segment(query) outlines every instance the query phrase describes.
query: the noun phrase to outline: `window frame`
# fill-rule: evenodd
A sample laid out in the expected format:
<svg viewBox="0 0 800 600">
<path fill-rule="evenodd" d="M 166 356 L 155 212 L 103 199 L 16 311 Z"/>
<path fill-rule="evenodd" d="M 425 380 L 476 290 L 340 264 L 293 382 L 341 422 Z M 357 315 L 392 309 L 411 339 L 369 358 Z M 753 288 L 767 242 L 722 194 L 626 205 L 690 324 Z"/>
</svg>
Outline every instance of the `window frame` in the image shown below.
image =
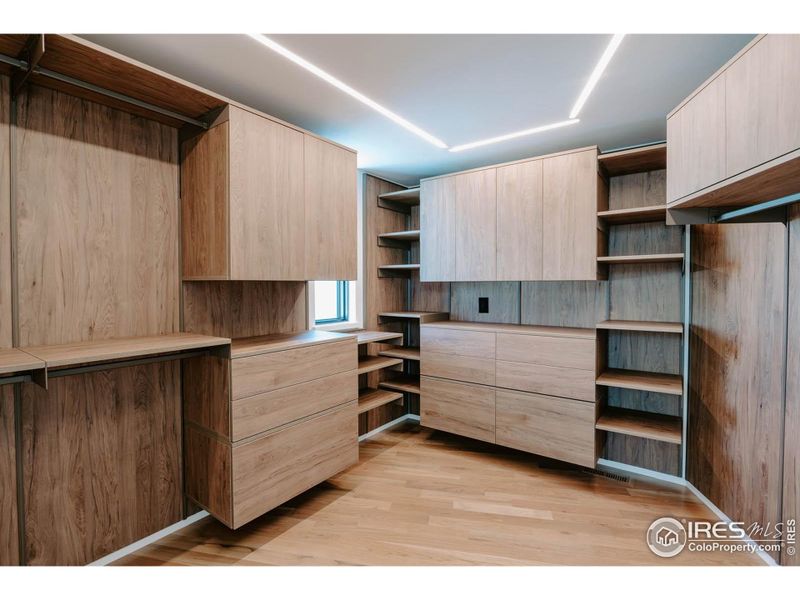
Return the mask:
<svg viewBox="0 0 800 600">
<path fill-rule="evenodd" d="M 344 280 L 338 280 L 336 283 L 336 316 L 332 318 L 314 320 L 314 326 L 320 326 L 331 325 L 349 322 L 350 315 L 349 282 Z"/>
</svg>

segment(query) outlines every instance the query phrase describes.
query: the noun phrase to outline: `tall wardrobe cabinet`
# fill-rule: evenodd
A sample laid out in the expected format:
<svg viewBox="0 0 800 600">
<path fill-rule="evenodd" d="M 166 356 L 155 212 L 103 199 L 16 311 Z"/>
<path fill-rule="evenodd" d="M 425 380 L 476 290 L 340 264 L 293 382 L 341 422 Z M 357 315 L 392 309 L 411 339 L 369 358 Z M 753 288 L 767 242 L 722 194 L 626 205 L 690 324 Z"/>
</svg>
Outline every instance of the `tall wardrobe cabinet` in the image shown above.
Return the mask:
<svg viewBox="0 0 800 600">
<path fill-rule="evenodd" d="M 349 280 L 357 278 L 356 251 L 356 156 L 353 151 L 320 139 L 245 109 L 230 105 L 210 129 L 182 143 L 181 185 L 182 191 L 182 244 L 183 278 L 187 280 L 240 280 L 263 281 Z"/>
</svg>

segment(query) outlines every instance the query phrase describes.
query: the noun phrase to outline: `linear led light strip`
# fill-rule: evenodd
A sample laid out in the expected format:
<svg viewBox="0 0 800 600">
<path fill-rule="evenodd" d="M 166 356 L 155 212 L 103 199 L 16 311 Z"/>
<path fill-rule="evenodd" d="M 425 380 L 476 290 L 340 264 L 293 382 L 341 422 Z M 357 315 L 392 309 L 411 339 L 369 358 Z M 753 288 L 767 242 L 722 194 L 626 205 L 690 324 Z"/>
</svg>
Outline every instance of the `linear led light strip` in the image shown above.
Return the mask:
<svg viewBox="0 0 800 600">
<path fill-rule="evenodd" d="M 262 34 L 248 34 L 249 37 L 300 66 L 408 130 L 439 148 L 448 149 L 447 144 L 385 107 L 376 102 L 332 75 Z M 536 127 L 449 148 L 449 152 L 458 152 L 575 124 L 580 121 L 577 116 L 602 75 L 620 44 L 625 34 L 615 34 L 600 59 L 572 109 L 568 120 Z"/>
</svg>

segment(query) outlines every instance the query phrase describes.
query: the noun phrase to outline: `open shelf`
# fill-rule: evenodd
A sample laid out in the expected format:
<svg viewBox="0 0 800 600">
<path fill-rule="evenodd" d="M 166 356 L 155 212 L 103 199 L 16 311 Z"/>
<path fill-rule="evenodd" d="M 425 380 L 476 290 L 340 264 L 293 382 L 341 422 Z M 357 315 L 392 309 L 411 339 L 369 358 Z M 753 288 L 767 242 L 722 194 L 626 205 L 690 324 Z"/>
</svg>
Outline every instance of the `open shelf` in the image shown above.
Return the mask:
<svg viewBox="0 0 800 600">
<path fill-rule="evenodd" d="M 403 399 L 403 394 L 395 391 L 377 389 L 373 388 L 363 388 L 359 390 L 358 405 L 358 413 L 361 414 L 389 403 Z"/>
<path fill-rule="evenodd" d="M 402 344 L 403 340 L 403 334 L 395 332 L 374 331 L 364 330 L 355 333 L 357 338 L 357 344 L 359 345 L 373 343 L 397 343 Z"/>
<path fill-rule="evenodd" d="M 597 324 L 595 328 L 606 330 L 633 331 L 659 333 L 672 333 L 679 334 L 683 333 L 683 323 L 667 322 L 620 320 L 607 320 Z"/>
<path fill-rule="evenodd" d="M 9 348 L 5 349 L 0 349 L 0 376 L 15 374 L 37 370 L 44 369 L 46 365 L 44 361 L 21 350 L 14 348 Z"/>
<path fill-rule="evenodd" d="M 378 353 L 380 356 L 384 356 L 398 358 L 405 360 L 418 361 L 420 360 L 420 348 L 400 348 L 384 350 Z"/>
<path fill-rule="evenodd" d="M 661 393 L 681 396 L 683 387 L 682 377 L 677 375 L 618 369 L 606 369 L 596 378 L 596 383 L 603 386 Z"/>
<path fill-rule="evenodd" d="M 403 363 L 402 359 L 378 356 L 365 356 L 359 358 L 357 375 L 361 375 L 370 372 L 390 367 L 402 365 Z"/>
<path fill-rule="evenodd" d="M 379 383 L 379 387 L 383 389 L 393 390 L 401 392 L 410 393 L 420 395 L 420 384 L 418 375 L 401 375 Z"/>
<path fill-rule="evenodd" d="M 381 194 L 378 197 L 378 206 L 384 208 L 401 212 L 410 213 L 411 207 L 419 205 L 420 199 L 420 187 L 414 187 L 414 188 Z"/>
<path fill-rule="evenodd" d="M 378 237 L 380 241 L 384 241 L 388 240 L 393 241 L 399 241 L 406 242 L 419 241 L 420 237 L 420 229 L 415 230 L 411 230 L 392 232 L 380 234 Z"/>
<path fill-rule="evenodd" d="M 656 205 L 652 206 L 630 208 L 602 211 L 597 213 L 598 217 L 613 225 L 649 222 L 666 222 L 666 205 Z"/>
<path fill-rule="evenodd" d="M 378 266 L 378 271 L 399 272 L 404 272 L 419 271 L 420 267 L 420 264 L 396 264 L 394 265 L 382 265 Z"/>
<path fill-rule="evenodd" d="M 394 311 L 390 312 L 382 312 L 377 315 L 382 321 L 409 320 L 417 320 L 421 323 L 425 323 L 446 320 L 450 314 L 446 312 L 414 311 Z"/>
<path fill-rule="evenodd" d="M 598 262 L 608 264 L 640 264 L 659 263 L 682 262 L 684 258 L 684 253 L 669 253 L 665 254 L 636 255 L 618 256 L 604 256 L 596 258 Z"/>
<path fill-rule="evenodd" d="M 681 444 L 682 436 L 682 422 L 680 417 L 612 407 L 606 407 L 596 424 L 596 429 L 604 431 L 617 433 L 675 444 Z"/>
<path fill-rule="evenodd" d="M 666 169 L 666 158 L 667 146 L 665 142 L 646 146 L 605 153 L 598 156 L 599 165 L 609 177 L 625 175 L 656 170 Z"/>
</svg>

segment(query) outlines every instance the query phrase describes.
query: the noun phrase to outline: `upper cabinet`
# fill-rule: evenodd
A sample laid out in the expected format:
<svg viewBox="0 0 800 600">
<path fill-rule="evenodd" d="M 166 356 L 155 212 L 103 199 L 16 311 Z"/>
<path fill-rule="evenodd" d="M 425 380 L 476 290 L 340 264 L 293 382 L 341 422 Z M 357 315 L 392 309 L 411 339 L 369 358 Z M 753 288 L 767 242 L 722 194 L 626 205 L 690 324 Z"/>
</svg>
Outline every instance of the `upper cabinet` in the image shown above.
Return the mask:
<svg viewBox="0 0 800 600">
<path fill-rule="evenodd" d="M 597 280 L 597 211 L 604 206 L 604 187 L 599 181 L 596 146 L 527 160 L 424 180 L 421 184 L 420 215 L 421 281 L 488 281 Z"/>
<path fill-rule="evenodd" d="M 667 119 L 667 145 L 668 149 L 667 188 L 668 209 L 741 207 L 777 198 L 800 191 L 800 76 L 800 35 L 770 35 L 758 37 L 672 112 Z"/>
<path fill-rule="evenodd" d="M 182 148 L 182 250 L 184 279 L 275 280 L 328 280 L 356 278 L 356 158 L 353 152 L 238 107 L 229 106 L 225 117 L 207 131 L 184 142 Z"/>
</svg>

